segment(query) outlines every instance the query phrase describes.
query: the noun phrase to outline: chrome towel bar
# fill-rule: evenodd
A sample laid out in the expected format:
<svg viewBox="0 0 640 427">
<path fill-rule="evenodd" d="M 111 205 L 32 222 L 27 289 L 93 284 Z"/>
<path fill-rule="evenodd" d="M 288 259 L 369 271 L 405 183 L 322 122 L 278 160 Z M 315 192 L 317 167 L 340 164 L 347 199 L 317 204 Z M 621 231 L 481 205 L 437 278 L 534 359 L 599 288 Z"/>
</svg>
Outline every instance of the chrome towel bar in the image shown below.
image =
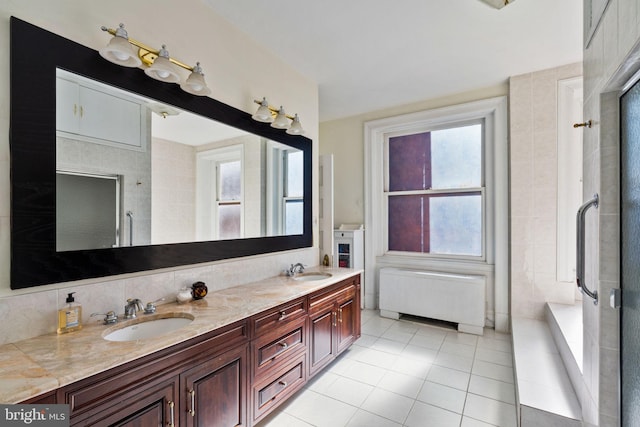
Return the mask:
<svg viewBox="0 0 640 427">
<path fill-rule="evenodd" d="M 577 232 L 576 271 L 576 282 L 579 289 L 585 294 L 594 300 L 594 305 L 598 305 L 598 294 L 597 290 L 592 291 L 589 289 L 584 281 L 585 247 L 585 217 L 588 210 L 592 207 L 598 208 L 599 198 L 597 192 L 592 198 L 586 202 L 578 209 L 576 219 Z"/>
</svg>

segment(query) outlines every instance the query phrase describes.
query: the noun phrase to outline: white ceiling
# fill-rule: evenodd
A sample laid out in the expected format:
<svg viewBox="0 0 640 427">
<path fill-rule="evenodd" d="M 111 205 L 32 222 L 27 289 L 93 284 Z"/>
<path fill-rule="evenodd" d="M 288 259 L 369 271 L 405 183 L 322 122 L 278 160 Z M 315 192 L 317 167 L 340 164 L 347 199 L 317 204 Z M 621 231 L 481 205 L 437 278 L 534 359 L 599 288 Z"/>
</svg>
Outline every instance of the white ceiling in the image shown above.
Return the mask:
<svg viewBox="0 0 640 427">
<path fill-rule="evenodd" d="M 499 10 L 479 0 L 274 0 L 202 0 L 217 13 L 319 85 L 320 120 L 325 121 L 487 87 L 503 83 L 511 76 L 581 61 L 582 57 L 582 0 L 519 0 Z"/>
</svg>

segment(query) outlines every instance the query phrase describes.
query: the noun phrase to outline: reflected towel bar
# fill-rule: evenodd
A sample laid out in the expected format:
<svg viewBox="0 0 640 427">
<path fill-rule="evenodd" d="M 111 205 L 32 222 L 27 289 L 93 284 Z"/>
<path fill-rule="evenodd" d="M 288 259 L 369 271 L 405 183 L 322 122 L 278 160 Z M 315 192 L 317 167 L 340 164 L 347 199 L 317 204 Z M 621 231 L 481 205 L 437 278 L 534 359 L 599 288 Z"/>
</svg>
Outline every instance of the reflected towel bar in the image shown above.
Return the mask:
<svg viewBox="0 0 640 427">
<path fill-rule="evenodd" d="M 599 198 L 597 192 L 593 197 L 593 198 L 583 204 L 578 210 L 576 218 L 577 233 L 576 270 L 576 282 L 579 289 L 585 294 L 594 300 L 594 305 L 598 305 L 598 294 L 597 290 L 591 291 L 586 285 L 584 281 L 585 242 L 585 216 L 587 211 L 592 207 L 598 208 Z"/>
</svg>

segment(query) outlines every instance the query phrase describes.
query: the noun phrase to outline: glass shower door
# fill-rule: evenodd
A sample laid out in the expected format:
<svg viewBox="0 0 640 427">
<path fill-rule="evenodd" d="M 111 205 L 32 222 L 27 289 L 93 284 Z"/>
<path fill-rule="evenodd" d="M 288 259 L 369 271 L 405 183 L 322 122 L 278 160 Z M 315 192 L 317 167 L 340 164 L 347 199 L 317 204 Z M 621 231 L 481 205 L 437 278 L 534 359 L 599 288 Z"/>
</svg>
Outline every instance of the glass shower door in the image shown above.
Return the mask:
<svg viewBox="0 0 640 427">
<path fill-rule="evenodd" d="M 621 321 L 621 426 L 640 426 L 640 83 L 636 83 L 621 99 L 620 113 L 621 133 L 620 161 L 621 179 L 621 278 L 622 298 Z"/>
</svg>

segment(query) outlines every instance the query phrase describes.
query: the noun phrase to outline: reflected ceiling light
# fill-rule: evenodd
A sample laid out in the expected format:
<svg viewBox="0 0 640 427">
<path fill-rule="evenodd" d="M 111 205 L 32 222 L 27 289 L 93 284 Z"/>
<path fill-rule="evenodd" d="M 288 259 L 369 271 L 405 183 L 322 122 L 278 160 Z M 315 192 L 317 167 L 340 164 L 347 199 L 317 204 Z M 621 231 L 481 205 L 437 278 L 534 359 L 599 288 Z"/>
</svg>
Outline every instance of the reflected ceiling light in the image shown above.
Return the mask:
<svg viewBox="0 0 640 427">
<path fill-rule="evenodd" d="M 488 4 L 494 7 L 495 8 L 500 9 L 514 2 L 516 0 L 481 0 Z"/>
<path fill-rule="evenodd" d="M 199 62 L 194 67 L 170 57 L 164 45 L 159 51 L 128 37 L 122 23 L 116 31 L 102 25 L 101 30 L 114 36 L 106 47 L 100 49 L 100 55 L 111 62 L 120 65 L 130 67 L 137 67 L 143 64 L 147 66 L 144 71 L 149 76 L 157 80 L 174 83 L 178 83 L 182 80 L 180 75 L 179 68 L 185 69 L 191 72 L 187 79 L 179 85 L 183 90 L 194 95 L 203 96 L 211 93 L 205 82 L 203 72 Z"/>
<path fill-rule="evenodd" d="M 294 135 L 300 135 L 304 133 L 298 114 L 291 116 L 286 114 L 284 108 L 281 106 L 277 109 L 269 105 L 265 97 L 263 97 L 262 101 L 256 100 L 253 101 L 260 106 L 252 116 L 254 120 L 265 123 L 271 123 L 271 127 L 279 129 L 285 129 L 287 134 Z"/>
</svg>

